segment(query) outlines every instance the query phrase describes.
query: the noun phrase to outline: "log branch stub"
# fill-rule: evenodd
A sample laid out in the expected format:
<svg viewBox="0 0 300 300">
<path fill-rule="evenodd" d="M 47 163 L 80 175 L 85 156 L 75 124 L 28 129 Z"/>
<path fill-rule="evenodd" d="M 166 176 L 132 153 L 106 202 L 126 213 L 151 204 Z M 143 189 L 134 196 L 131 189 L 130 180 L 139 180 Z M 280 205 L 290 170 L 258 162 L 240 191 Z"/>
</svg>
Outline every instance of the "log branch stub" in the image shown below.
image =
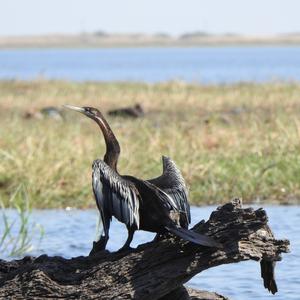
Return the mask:
<svg viewBox="0 0 300 300">
<path fill-rule="evenodd" d="M 35 258 L 29 257 L 9 262 L 0 260 L 0 299 L 35 299 L 56 298 L 79 299 L 141 299 L 145 300 L 168 299 L 172 295 L 175 300 L 177 295 L 185 295 L 186 299 L 226 299 L 225 297 L 212 293 L 203 292 L 197 295 L 190 289 L 186 289 L 182 286 L 195 275 L 207 269 L 215 266 L 247 260 L 260 261 L 262 266 L 262 283 L 273 293 L 277 291 L 274 275 L 275 261 L 281 260 L 281 254 L 288 252 L 289 240 L 276 240 L 267 223 L 268 219 L 265 210 L 261 209 L 243 208 L 240 200 L 236 199 L 214 210 L 207 222 L 201 221 L 192 230 L 211 236 L 223 244 L 223 249 L 215 249 L 198 246 L 168 234 L 162 241 L 143 244 L 132 250 L 120 253 L 112 253 L 104 251 L 93 256 L 68 259 L 60 257 L 49 257 L 45 255 Z"/>
</svg>

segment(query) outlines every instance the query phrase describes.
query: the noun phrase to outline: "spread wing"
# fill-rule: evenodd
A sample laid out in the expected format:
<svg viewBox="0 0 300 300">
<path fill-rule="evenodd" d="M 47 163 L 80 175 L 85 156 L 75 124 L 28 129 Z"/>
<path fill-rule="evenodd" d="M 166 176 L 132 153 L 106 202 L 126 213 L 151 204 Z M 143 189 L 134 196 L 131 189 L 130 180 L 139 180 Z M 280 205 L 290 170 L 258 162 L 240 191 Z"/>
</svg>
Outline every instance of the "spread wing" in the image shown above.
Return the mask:
<svg viewBox="0 0 300 300">
<path fill-rule="evenodd" d="M 183 216 L 182 225 L 187 228 L 191 221 L 190 208 L 188 201 L 188 192 L 183 178 L 180 171 L 177 167 L 175 163 L 168 157 L 162 156 L 163 167 L 163 171 L 162 175 L 156 178 L 148 180 L 147 181 L 156 186 L 162 190 L 166 193 L 175 201 L 177 208 Z"/>
<path fill-rule="evenodd" d="M 102 220 L 105 234 L 108 234 L 109 226 L 112 216 L 114 216 L 121 222 L 130 227 L 134 225 L 138 228 L 140 223 L 139 216 L 139 194 L 134 185 L 130 182 L 122 177 L 118 174 L 104 162 L 101 160 L 95 160 L 93 164 L 92 185 L 97 204 Z"/>
<path fill-rule="evenodd" d="M 178 211 L 178 209 L 176 201 L 168 194 L 163 190 L 157 186 L 148 181 L 143 181 L 144 187 L 147 187 L 149 193 L 153 193 L 156 196 L 163 208 L 167 210 L 168 212 L 173 210 L 174 211 Z"/>
</svg>

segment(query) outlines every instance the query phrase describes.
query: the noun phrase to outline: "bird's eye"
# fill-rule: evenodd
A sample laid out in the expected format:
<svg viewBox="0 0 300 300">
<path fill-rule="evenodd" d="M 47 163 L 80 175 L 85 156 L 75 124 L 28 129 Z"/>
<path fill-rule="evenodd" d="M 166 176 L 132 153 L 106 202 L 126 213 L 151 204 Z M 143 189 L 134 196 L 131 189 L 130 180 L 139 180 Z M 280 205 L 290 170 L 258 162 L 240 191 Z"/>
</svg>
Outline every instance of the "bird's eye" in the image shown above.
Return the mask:
<svg viewBox="0 0 300 300">
<path fill-rule="evenodd" d="M 97 114 L 97 110 L 93 109 L 95 108 L 86 107 L 85 109 L 87 114 L 88 113 L 90 115 L 96 115 Z"/>
</svg>

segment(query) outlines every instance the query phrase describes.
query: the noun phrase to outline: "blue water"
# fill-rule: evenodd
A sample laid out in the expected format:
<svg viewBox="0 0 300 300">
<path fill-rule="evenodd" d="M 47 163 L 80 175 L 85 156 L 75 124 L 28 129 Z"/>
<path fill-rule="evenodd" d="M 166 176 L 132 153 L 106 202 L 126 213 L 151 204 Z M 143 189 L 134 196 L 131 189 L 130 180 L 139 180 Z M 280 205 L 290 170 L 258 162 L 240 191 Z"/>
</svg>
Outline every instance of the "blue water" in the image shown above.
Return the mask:
<svg viewBox="0 0 300 300">
<path fill-rule="evenodd" d="M 277 46 L 275 47 L 214 47 L 192 48 L 119 48 L 97 49 L 34 49 L 0 50 L 0 79 L 34 79 L 40 77 L 48 79 L 61 79 L 81 81 L 91 80 L 110 81 L 142 81 L 150 83 L 171 80 L 182 80 L 190 82 L 211 83 L 234 83 L 244 81 L 259 82 L 277 80 L 300 80 L 300 47 Z"/>
<path fill-rule="evenodd" d="M 279 292 L 274 297 L 264 289 L 262 281 L 260 278 L 260 267 L 258 262 L 249 261 L 241 263 L 220 266 L 212 269 L 207 270 L 197 275 L 187 283 L 188 285 L 199 289 L 204 289 L 217 292 L 236 300 L 271 299 L 284 300 L 299 299 L 300 289 L 300 228 L 299 224 L 300 214 L 300 206 L 266 206 L 265 208 L 269 217 L 269 222 L 277 239 L 288 238 L 291 242 L 291 253 L 283 255 L 283 261 L 277 263 L 276 272 L 276 276 Z M 35 242 L 36 247 L 30 254 L 38 255 L 46 253 L 50 255 L 61 255 L 65 257 L 70 257 L 89 254 L 92 242 L 95 236 L 95 227 L 98 215 L 95 210 L 73 210 L 69 211 L 59 210 L 43 210 L 32 212 L 32 220 L 40 224 L 44 227 L 46 233 L 41 243 Z M 123 225 L 117 222 L 113 222 L 108 247 L 111 250 L 118 250 L 126 240 L 126 231 Z M 192 207 L 192 219 L 194 223 L 204 218 L 207 219 L 212 211 L 216 208 L 212 206 L 205 207 Z M 153 238 L 153 234 L 140 231 L 135 234 L 133 246 L 149 241 Z M 6 211 L 11 218 L 15 217 L 16 211 Z M 2 225 L 0 221 L 0 233 Z"/>
</svg>

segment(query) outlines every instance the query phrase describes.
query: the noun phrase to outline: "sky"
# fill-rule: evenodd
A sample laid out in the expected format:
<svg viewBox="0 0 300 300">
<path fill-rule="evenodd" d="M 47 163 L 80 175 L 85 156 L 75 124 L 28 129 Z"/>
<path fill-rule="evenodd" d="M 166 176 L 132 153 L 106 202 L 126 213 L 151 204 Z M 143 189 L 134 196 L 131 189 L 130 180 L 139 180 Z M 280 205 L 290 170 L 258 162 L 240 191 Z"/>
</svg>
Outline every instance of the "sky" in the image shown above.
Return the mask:
<svg viewBox="0 0 300 300">
<path fill-rule="evenodd" d="M 235 33 L 253 36 L 258 35 L 271 35 L 283 33 L 300 32 L 300 0 L 105 0 L 0 0 L 0 36 L 23 35 L 35 35 L 53 33 L 76 33 L 102 31 L 113 33 L 167 33 L 173 35 L 179 35 L 186 32 L 203 31 L 217 34 L 228 33 Z"/>
</svg>

